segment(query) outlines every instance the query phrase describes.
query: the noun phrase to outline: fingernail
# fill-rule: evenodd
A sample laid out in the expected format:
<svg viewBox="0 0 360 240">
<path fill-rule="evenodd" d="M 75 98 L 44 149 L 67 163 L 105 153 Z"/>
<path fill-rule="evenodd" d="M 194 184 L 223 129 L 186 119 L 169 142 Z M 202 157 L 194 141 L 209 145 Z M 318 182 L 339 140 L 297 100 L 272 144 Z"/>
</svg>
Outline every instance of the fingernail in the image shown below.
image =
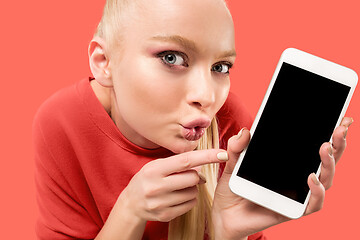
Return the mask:
<svg viewBox="0 0 360 240">
<path fill-rule="evenodd" d="M 199 177 L 200 179 L 199 184 L 203 184 L 206 183 L 206 179 L 204 175 L 202 174 L 204 173 L 198 172 Z"/>
<path fill-rule="evenodd" d="M 241 129 L 237 135 L 236 140 L 240 139 L 242 135 L 244 129 L 248 129 L 245 127 Z"/>
<path fill-rule="evenodd" d="M 349 125 L 349 128 L 350 126 L 354 121 L 352 117 L 351 116 L 351 121 Z"/>
<path fill-rule="evenodd" d="M 314 174 L 316 173 L 312 173 L 311 176 L 311 178 L 314 184 L 316 185 L 320 185 L 320 183 L 316 175 Z"/>
<path fill-rule="evenodd" d="M 347 126 L 344 132 L 344 133 L 343 137 L 345 141 L 346 140 L 347 132 L 348 132 L 348 128 Z"/>
<path fill-rule="evenodd" d="M 328 153 L 331 158 L 333 157 L 333 150 L 332 143 L 329 142 Z"/>
<path fill-rule="evenodd" d="M 228 156 L 227 152 L 219 152 L 217 155 L 217 159 L 223 161 L 227 161 L 228 160 Z"/>
<path fill-rule="evenodd" d="M 343 124 L 344 119 L 343 121 L 342 121 L 340 125 L 347 127 L 351 127 L 350 126 L 354 121 L 355 120 L 351 117 L 350 116 L 350 120 L 346 125 L 345 123 Z"/>
</svg>

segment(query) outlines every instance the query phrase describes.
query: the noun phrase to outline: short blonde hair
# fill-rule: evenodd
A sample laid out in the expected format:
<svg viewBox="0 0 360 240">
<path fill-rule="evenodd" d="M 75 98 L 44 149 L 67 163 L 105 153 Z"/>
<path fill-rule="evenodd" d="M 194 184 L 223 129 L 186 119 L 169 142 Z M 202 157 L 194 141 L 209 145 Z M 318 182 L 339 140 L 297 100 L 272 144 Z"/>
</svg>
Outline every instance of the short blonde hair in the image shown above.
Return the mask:
<svg viewBox="0 0 360 240">
<path fill-rule="evenodd" d="M 126 23 L 125 19 L 130 8 L 138 1 L 134 0 L 106 0 L 106 2 L 103 10 L 103 14 L 101 19 L 98 25 L 94 36 L 97 36 L 105 40 L 109 54 L 114 53 L 114 51 L 115 55 L 120 48 L 122 37 L 122 33 L 124 29 L 124 24 Z"/>
</svg>

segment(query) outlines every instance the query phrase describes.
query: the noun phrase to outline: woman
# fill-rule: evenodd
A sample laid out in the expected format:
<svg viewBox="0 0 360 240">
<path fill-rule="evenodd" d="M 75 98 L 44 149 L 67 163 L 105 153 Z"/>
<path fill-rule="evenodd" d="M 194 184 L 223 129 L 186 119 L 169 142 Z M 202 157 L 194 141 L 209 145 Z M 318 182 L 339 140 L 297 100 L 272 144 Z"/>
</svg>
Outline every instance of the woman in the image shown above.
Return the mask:
<svg viewBox="0 0 360 240">
<path fill-rule="evenodd" d="M 254 204 L 230 192 L 228 185 L 229 178 L 240 153 L 247 145 L 250 137 L 248 129 L 252 123 L 243 107 L 229 91 L 230 86 L 229 71 L 236 59 L 233 20 L 223 0 L 190 1 L 160 0 L 108 0 L 105 6 L 103 16 L 96 33 L 89 46 L 90 67 L 94 78 L 83 80 L 75 85 L 60 91 L 44 103 L 36 115 L 34 123 L 34 135 L 36 151 L 36 178 L 40 215 L 37 227 L 37 233 L 40 239 L 255 239 L 266 239 L 260 231 L 288 219 Z M 324 202 L 325 190 L 331 185 L 336 164 L 345 148 L 345 136 L 352 119 L 344 118 L 341 126 L 336 129 L 333 135 L 333 145 L 325 143 L 319 148 L 323 166 L 319 181 L 314 174 L 309 175 L 308 183 L 312 193 L 306 214 L 320 210 Z"/>
</svg>

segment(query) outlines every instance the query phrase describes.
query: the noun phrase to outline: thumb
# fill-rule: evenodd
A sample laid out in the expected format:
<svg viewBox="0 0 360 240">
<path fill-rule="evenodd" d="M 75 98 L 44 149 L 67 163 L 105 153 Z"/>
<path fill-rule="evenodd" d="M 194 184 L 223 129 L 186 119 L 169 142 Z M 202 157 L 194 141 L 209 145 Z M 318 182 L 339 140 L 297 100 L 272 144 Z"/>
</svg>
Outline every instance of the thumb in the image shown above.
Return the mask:
<svg viewBox="0 0 360 240">
<path fill-rule="evenodd" d="M 250 140 L 250 133 L 248 129 L 246 128 L 242 128 L 237 135 L 235 135 L 228 140 L 228 146 L 227 150 L 229 158 L 229 159 L 226 163 L 226 165 L 223 173 L 226 174 L 232 174 L 232 172 L 242 151 L 246 148 Z"/>
</svg>

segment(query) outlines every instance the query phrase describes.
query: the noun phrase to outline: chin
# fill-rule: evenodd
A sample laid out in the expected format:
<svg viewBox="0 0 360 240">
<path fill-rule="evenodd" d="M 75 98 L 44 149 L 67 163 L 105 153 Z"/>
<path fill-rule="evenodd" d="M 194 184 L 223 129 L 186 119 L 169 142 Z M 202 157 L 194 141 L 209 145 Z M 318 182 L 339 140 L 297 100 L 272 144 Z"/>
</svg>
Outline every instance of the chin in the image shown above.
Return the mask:
<svg viewBox="0 0 360 240">
<path fill-rule="evenodd" d="M 198 145 L 198 141 L 191 141 L 183 140 L 179 142 L 177 142 L 171 146 L 165 146 L 165 148 L 169 149 L 171 151 L 176 154 L 178 154 L 195 150 Z"/>
</svg>

